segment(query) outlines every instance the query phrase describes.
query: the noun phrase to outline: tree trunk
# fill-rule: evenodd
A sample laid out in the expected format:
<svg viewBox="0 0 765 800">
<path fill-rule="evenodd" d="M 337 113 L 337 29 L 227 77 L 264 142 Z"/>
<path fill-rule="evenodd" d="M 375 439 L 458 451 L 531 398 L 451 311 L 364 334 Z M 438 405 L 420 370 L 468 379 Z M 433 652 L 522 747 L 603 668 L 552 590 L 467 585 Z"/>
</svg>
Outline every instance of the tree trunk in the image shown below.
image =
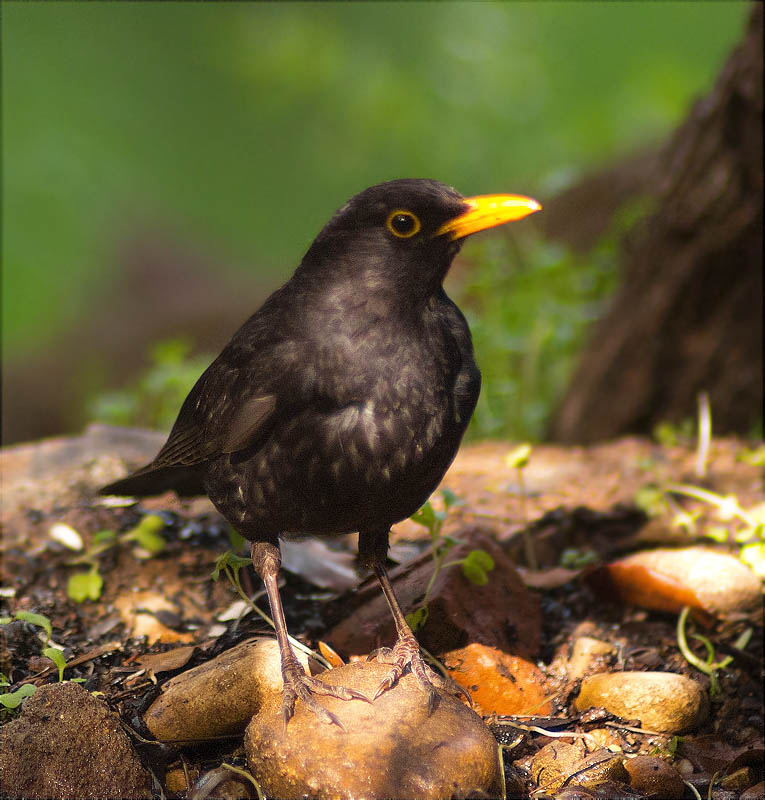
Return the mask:
<svg viewBox="0 0 765 800">
<path fill-rule="evenodd" d="M 762 417 L 763 303 L 762 268 L 763 226 L 763 5 L 754 4 L 746 35 L 728 59 L 711 93 L 694 105 L 689 116 L 658 155 L 647 189 L 657 202 L 656 211 L 632 230 L 622 245 L 623 280 L 604 316 L 599 320 L 551 424 L 549 437 L 558 441 L 586 443 L 628 433 L 649 432 L 658 421 L 678 421 L 695 416 L 697 395 L 708 391 L 715 433 L 746 432 Z"/>
</svg>

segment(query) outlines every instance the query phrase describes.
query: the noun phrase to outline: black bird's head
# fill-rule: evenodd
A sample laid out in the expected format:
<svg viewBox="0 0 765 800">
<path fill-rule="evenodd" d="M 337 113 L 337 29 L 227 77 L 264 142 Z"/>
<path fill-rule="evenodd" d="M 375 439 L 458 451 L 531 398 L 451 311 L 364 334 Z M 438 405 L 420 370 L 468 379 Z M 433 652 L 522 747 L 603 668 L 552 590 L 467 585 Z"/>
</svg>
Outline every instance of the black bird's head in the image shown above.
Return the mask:
<svg viewBox="0 0 765 800">
<path fill-rule="evenodd" d="M 322 230 L 304 257 L 299 272 L 321 274 L 326 281 L 332 274 L 340 280 L 350 279 L 363 282 L 368 291 L 380 290 L 411 299 L 428 296 L 437 291 L 465 237 L 481 230 L 524 217 L 542 208 L 535 200 L 517 195 L 489 195 L 466 198 L 447 185 L 431 179 L 400 179 L 379 184 L 365 190 L 343 205 Z"/>
</svg>

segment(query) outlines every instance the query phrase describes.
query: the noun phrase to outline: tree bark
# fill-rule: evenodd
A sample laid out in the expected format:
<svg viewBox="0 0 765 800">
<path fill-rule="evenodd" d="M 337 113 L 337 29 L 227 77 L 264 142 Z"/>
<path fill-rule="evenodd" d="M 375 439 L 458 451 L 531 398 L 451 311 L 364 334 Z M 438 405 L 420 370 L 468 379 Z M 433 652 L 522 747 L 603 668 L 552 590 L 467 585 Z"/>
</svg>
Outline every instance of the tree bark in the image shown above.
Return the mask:
<svg viewBox="0 0 765 800">
<path fill-rule="evenodd" d="M 746 432 L 762 417 L 763 305 L 762 267 L 763 227 L 763 5 L 754 3 L 745 37 L 729 57 L 710 94 L 697 102 L 651 166 L 648 180 L 637 183 L 656 199 L 656 211 L 632 229 L 621 245 L 623 280 L 605 314 L 596 324 L 549 430 L 550 438 L 564 442 L 587 443 L 629 433 L 647 433 L 660 421 L 676 422 L 695 416 L 698 393 L 708 391 L 715 433 Z"/>
</svg>

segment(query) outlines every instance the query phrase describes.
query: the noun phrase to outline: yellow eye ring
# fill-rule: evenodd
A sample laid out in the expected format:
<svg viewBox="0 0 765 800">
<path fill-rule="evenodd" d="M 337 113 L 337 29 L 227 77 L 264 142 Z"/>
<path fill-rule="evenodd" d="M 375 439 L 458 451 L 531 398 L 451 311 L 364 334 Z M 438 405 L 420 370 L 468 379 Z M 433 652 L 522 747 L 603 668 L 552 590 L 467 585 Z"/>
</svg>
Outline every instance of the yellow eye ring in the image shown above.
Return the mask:
<svg viewBox="0 0 765 800">
<path fill-rule="evenodd" d="M 421 223 L 418 217 L 410 211 L 403 209 L 398 209 L 391 212 L 386 219 L 386 227 L 393 235 L 399 238 L 409 238 L 417 234 L 421 228 Z"/>
</svg>

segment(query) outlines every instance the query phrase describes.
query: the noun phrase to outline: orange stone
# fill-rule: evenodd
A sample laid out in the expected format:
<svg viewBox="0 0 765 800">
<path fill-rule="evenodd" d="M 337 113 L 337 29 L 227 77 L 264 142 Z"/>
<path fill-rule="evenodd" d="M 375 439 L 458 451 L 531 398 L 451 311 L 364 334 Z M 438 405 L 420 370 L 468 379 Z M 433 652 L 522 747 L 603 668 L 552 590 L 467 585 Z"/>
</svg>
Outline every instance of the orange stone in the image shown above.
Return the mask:
<svg viewBox="0 0 765 800">
<path fill-rule="evenodd" d="M 493 647 L 474 643 L 465 647 L 446 653 L 442 659 L 452 678 L 470 692 L 475 710 L 485 716 L 494 713 L 501 715 L 548 715 L 553 710 L 545 686 L 545 676 L 535 664 L 519 656 L 509 654 Z"/>
</svg>

